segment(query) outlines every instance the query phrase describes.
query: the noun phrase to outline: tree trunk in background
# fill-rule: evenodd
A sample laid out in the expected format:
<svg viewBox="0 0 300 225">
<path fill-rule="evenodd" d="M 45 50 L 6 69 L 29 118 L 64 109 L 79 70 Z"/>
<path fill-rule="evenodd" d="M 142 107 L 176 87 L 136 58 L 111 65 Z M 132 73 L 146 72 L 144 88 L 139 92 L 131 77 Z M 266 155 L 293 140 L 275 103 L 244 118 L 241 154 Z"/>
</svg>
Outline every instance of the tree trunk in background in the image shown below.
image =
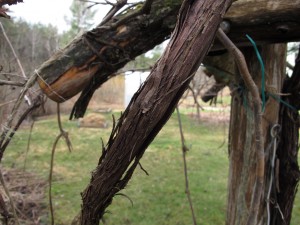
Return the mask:
<svg viewBox="0 0 300 225">
<path fill-rule="evenodd" d="M 231 107 L 231 112 L 229 136 L 229 151 L 230 163 L 228 185 L 227 225 L 242 225 L 246 224 L 250 206 L 253 188 L 255 184 L 256 169 L 256 165 L 254 123 L 251 98 L 242 81 L 237 83 L 236 89 L 233 93 Z M 261 53 L 265 65 L 266 75 L 265 84 L 267 93 L 275 95 L 281 92 L 283 81 L 285 74 L 286 44 L 275 44 L 262 46 Z M 266 160 L 265 191 L 261 200 L 261 205 L 258 220 L 258 224 L 266 224 L 266 206 L 267 190 L 269 186 L 270 172 L 270 159 L 271 155 L 269 146 L 272 140 L 270 133 L 271 128 L 278 123 L 279 111 L 279 107 L 280 103 L 272 97 L 267 97 L 266 106 L 263 116 L 263 136 L 266 153 Z M 249 47 L 243 49 L 250 73 L 261 91 L 261 68 L 257 57 L 253 49 Z"/>
<path fill-rule="evenodd" d="M 111 204 L 114 195 L 126 186 L 146 149 L 170 117 L 183 93 L 187 88 L 189 83 L 209 49 L 223 16 L 230 5 L 231 0 L 205 0 L 189 1 L 183 3 L 175 30 L 168 45 L 161 58 L 154 67 L 151 73 L 145 83 L 133 97 L 130 103 L 114 129 L 100 159 L 97 167 L 92 174 L 90 183 L 82 194 L 83 204 L 82 203 L 81 222 L 82 225 L 93 225 L 98 224 L 104 213 L 107 206 Z"/>
</svg>

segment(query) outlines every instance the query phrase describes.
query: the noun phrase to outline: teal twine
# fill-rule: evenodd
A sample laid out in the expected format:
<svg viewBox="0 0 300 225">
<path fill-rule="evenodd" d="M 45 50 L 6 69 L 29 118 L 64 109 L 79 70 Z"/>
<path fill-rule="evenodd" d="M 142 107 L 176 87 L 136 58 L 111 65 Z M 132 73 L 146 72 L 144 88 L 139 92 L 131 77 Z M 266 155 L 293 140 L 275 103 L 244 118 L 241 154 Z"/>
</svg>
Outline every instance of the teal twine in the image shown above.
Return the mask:
<svg viewBox="0 0 300 225">
<path fill-rule="evenodd" d="M 265 110 L 265 104 L 266 100 L 265 93 L 265 69 L 263 61 L 256 44 L 254 40 L 247 34 L 246 35 L 246 36 L 249 40 L 253 46 L 255 50 L 257 57 L 261 66 L 262 78 L 261 86 L 262 98 L 262 112 L 266 111 Z"/>
<path fill-rule="evenodd" d="M 278 102 L 279 102 L 291 109 L 295 111 L 298 111 L 295 107 L 291 105 L 287 102 L 278 97 L 277 96 L 270 93 L 267 94 L 272 97 L 272 98 Z"/>
</svg>

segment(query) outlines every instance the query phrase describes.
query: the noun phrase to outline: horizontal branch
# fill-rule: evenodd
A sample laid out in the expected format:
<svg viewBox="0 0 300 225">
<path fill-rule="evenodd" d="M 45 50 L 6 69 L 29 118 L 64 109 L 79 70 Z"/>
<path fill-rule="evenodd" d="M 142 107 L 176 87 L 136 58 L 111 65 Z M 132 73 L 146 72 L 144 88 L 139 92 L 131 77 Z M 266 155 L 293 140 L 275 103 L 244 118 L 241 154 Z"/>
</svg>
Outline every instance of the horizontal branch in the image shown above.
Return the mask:
<svg viewBox="0 0 300 225">
<path fill-rule="evenodd" d="M 25 86 L 23 85 L 26 83 L 22 82 L 14 81 L 0 80 L 0 86 L 3 85 L 20 86 L 19 87 Z"/>
<path fill-rule="evenodd" d="M 99 26 L 77 38 L 64 49 L 59 52 L 41 66 L 37 71 L 40 76 L 39 83 L 42 89 L 48 97 L 57 102 L 62 102 L 74 96 L 82 90 L 82 93 L 75 105 L 71 116 L 82 117 L 95 90 L 99 87 L 128 62 L 139 55 L 148 51 L 168 38 L 174 28 L 181 0 L 154 0 L 150 12 L 145 13 L 131 18 L 127 21 L 125 18 L 133 13 L 133 9 L 129 9 L 121 14 L 114 17 L 103 26 Z M 295 41 L 300 39 L 300 0 L 273 1 L 269 0 L 240 0 L 235 2 L 225 16 L 224 26 L 228 36 L 237 46 L 250 45 L 250 42 L 246 38 L 246 34 L 250 35 L 257 43 L 265 43 Z M 224 49 L 217 41 L 210 50 L 212 51 Z M 123 19 L 127 23 L 120 23 Z"/>
</svg>

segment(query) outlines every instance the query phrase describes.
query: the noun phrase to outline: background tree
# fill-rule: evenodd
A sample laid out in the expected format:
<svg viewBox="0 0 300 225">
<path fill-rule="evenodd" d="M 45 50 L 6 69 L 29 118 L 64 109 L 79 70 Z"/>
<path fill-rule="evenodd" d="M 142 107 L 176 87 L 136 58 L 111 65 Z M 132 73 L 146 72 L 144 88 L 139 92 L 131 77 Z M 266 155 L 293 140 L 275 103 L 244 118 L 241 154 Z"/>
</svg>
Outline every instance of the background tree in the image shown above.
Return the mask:
<svg viewBox="0 0 300 225">
<path fill-rule="evenodd" d="M 28 76 L 41 64 L 51 56 L 59 47 L 59 35 L 56 28 L 50 25 L 46 26 L 41 24 L 28 24 L 27 22 L 20 20 L 12 21 L 14 20 L 0 20 L 11 42 L 12 46 L 14 46 L 16 53 L 22 63 L 23 69 Z M 11 81 L 18 81 L 21 83 L 27 81 L 21 76 L 20 69 L 15 60 L 15 58 L 1 30 L 0 41 L 0 79 Z M 14 86 L 1 86 L 0 91 L 1 100 L 0 107 L 0 124 L 3 124 L 4 120 L 9 112 L 22 87 Z"/>
<path fill-rule="evenodd" d="M 71 16 L 69 19 L 66 15 L 65 20 L 70 27 L 70 29 L 64 33 L 63 38 L 62 46 L 63 44 L 63 46 L 72 40 L 76 35 L 80 34 L 89 29 L 90 29 L 93 24 L 93 19 L 96 12 L 92 8 L 88 7 L 89 5 L 87 2 L 78 0 L 73 0 L 72 4 L 70 7 Z"/>
</svg>

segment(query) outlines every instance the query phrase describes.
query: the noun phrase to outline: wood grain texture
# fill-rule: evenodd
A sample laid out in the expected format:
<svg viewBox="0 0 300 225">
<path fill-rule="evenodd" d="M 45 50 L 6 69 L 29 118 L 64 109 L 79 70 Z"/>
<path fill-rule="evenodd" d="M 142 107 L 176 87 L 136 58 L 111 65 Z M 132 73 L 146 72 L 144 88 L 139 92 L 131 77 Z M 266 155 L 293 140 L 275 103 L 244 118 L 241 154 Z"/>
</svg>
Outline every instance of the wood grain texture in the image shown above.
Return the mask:
<svg viewBox="0 0 300 225">
<path fill-rule="evenodd" d="M 157 63 L 145 83 L 134 96 L 113 132 L 104 152 L 100 159 L 99 164 L 92 174 L 91 182 L 84 191 L 82 195 L 83 202 L 81 216 L 81 224 L 90 225 L 98 224 L 106 208 L 112 201 L 113 196 L 126 186 L 146 149 L 170 117 L 183 93 L 187 89 L 189 82 L 206 54 L 221 20 L 230 4 L 231 0 L 197 0 L 192 4 L 188 1 L 184 1 L 181 11 L 175 30 L 167 47 L 162 57 Z"/>
<path fill-rule="evenodd" d="M 244 88 L 243 81 L 235 85 L 239 85 L 241 91 L 234 94 L 231 105 L 232 110 L 231 112 L 229 136 L 229 147 L 230 163 L 228 185 L 228 197 L 227 216 L 226 225 L 237 225 L 246 224 L 251 204 L 253 189 L 255 184 L 256 164 L 256 156 L 253 106 L 252 100 L 249 96 L 248 90 Z M 280 93 L 285 75 L 285 66 L 286 48 L 285 44 L 277 44 L 273 45 L 266 45 L 260 50 L 265 63 L 266 73 L 266 83 L 267 87 L 273 87 L 272 92 Z M 272 98 L 268 98 L 266 104 L 266 108 L 263 114 L 263 121 L 262 125 L 263 131 L 264 149 L 268 149 L 268 146 L 271 141 L 270 132 L 271 127 L 278 122 L 279 112 L 279 103 Z M 244 52 L 250 72 L 258 87 L 261 87 L 261 68 L 253 48 L 247 48 L 242 50 Z M 261 203 L 258 212 L 257 224 L 266 224 L 265 210 L 266 197 L 263 193 L 261 199 Z M 266 152 L 266 171 L 264 175 L 265 179 L 263 183 L 266 191 L 269 177 L 267 168 L 270 163 L 267 158 L 270 153 Z M 278 55 L 274 58 L 275 53 Z"/>
</svg>

